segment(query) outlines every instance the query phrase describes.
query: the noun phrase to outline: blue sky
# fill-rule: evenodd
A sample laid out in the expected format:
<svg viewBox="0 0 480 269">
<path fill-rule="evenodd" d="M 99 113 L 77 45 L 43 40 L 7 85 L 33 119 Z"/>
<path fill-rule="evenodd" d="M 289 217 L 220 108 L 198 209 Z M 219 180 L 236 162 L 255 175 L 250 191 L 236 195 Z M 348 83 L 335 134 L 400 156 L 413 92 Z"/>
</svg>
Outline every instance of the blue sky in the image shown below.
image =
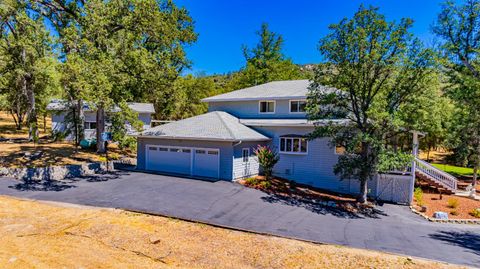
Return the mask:
<svg viewBox="0 0 480 269">
<path fill-rule="evenodd" d="M 195 30 L 199 34 L 198 41 L 187 48 L 188 57 L 193 63 L 192 69 L 188 73 L 204 73 L 208 74 L 223 73 L 239 70 L 245 64 L 241 48 L 242 44 L 252 47 L 258 39 L 255 33 L 260 27 L 262 22 L 267 22 L 271 30 L 282 35 L 284 39 L 284 53 L 296 63 L 303 64 L 320 62 L 321 58 L 317 48 L 318 40 L 328 33 L 328 25 L 339 21 L 345 17 L 351 17 L 361 4 L 378 6 L 381 13 L 385 14 L 388 20 L 398 20 L 405 16 L 414 19 L 413 33 L 428 45 L 433 43 L 435 38 L 431 33 L 430 28 L 440 10 L 441 0 L 373 0 L 369 1 L 353 0 L 296 0 L 292 1 L 278 0 L 176 0 L 177 5 L 186 7 L 195 21 Z"/>
</svg>

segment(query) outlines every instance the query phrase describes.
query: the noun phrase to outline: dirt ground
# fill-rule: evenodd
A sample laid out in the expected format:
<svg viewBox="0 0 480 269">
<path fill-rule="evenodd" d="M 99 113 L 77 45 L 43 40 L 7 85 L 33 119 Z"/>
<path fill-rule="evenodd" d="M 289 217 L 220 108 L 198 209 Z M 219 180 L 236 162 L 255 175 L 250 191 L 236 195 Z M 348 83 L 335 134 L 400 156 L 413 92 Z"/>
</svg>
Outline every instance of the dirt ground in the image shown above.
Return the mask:
<svg viewBox="0 0 480 269">
<path fill-rule="evenodd" d="M 2 268 L 160 268 L 168 267 L 187 268 L 459 268 L 451 265 L 377 252 L 330 245 L 320 245 L 294 240 L 235 231 L 172 219 L 110 209 L 87 208 L 69 205 L 20 200 L 2 196 L 0 200 L 0 263 Z"/>
<path fill-rule="evenodd" d="M 480 208 L 480 201 L 474 200 L 469 198 L 452 195 L 442 195 L 442 199 L 440 199 L 440 195 L 436 193 L 424 193 L 422 199 L 424 203 L 427 208 L 426 215 L 433 217 L 434 212 L 440 211 L 445 212 L 449 214 L 449 219 L 479 219 L 469 214 L 473 209 Z M 454 208 L 449 207 L 449 200 L 453 199 L 458 201 L 458 207 Z"/>
<path fill-rule="evenodd" d="M 17 141 L 13 142 L 9 141 L 0 142 L 0 166 L 5 167 L 43 167 L 53 165 L 60 165 L 79 164 L 83 162 L 96 162 L 105 161 L 105 154 L 98 154 L 93 150 L 76 149 L 73 143 L 65 142 L 54 142 L 47 138 L 42 138 L 51 134 L 51 120 L 47 116 L 46 125 L 46 132 L 44 132 L 43 125 L 43 121 L 39 119 L 39 130 L 41 139 L 36 144 L 24 141 Z M 4 112 L 0 112 L 0 138 L 9 139 L 28 139 L 28 131 L 26 127 L 22 128 L 21 130 L 17 130 L 11 115 Z M 114 143 L 109 146 L 109 159 L 117 159 L 121 156 L 126 156 L 131 158 L 136 156 L 133 152 L 120 150 Z M 41 153 L 40 157 L 32 160 L 29 155 Z"/>
<path fill-rule="evenodd" d="M 9 139 L 16 138 L 24 138 L 28 137 L 28 128 L 24 126 L 21 130 L 17 130 L 13 119 L 11 115 L 3 111 L 0 111 L 0 138 L 5 138 Z M 45 126 L 44 125 L 43 118 L 39 118 L 38 122 L 39 134 L 40 137 L 50 134 L 51 126 L 51 121 L 50 117 L 46 117 Z"/>
</svg>

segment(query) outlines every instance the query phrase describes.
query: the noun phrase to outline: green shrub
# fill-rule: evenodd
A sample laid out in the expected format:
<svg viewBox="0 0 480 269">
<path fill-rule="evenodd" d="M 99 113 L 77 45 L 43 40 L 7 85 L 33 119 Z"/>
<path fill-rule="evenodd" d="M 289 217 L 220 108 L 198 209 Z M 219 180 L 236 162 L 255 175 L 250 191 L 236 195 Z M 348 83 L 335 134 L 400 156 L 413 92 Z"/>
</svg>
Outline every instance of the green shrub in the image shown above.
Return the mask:
<svg viewBox="0 0 480 269">
<path fill-rule="evenodd" d="M 254 186 L 258 184 L 258 179 L 255 177 L 252 177 L 245 179 L 245 183 L 249 186 Z"/>
<path fill-rule="evenodd" d="M 419 206 L 423 206 L 424 205 L 423 196 L 423 192 L 421 188 L 420 187 L 416 187 L 418 188 L 415 188 L 414 192 L 414 196 L 415 200 Z"/>
<path fill-rule="evenodd" d="M 259 187 L 263 189 L 268 189 L 272 186 L 271 185 L 270 181 L 264 180 L 263 180 L 259 182 L 258 187 Z"/>
<path fill-rule="evenodd" d="M 253 177 L 245 179 L 245 184 L 248 186 L 256 187 L 264 189 L 267 189 L 271 187 L 271 182 L 267 180 L 265 180 L 259 179 L 255 177 Z"/>
<path fill-rule="evenodd" d="M 458 207 L 459 203 L 458 199 L 452 198 L 451 198 L 447 201 L 447 205 L 449 208 L 456 209 Z"/>
<path fill-rule="evenodd" d="M 480 218 L 480 208 L 476 208 L 478 209 L 473 209 L 470 213 L 470 215 L 474 216 L 476 218 Z"/>
<path fill-rule="evenodd" d="M 266 180 L 269 180 L 272 174 L 273 169 L 275 165 L 279 160 L 279 158 L 278 153 L 274 150 L 273 150 L 268 146 L 260 146 L 260 145 L 255 149 L 254 154 L 258 157 L 258 161 L 263 170 Z"/>
</svg>

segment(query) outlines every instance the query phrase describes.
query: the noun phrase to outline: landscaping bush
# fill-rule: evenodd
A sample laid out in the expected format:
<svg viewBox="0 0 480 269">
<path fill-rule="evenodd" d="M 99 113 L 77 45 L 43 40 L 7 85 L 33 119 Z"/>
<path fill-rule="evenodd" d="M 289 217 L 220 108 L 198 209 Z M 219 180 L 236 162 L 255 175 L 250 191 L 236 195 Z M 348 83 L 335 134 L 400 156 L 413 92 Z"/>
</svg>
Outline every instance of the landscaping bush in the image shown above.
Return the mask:
<svg viewBox="0 0 480 269">
<path fill-rule="evenodd" d="M 259 182 L 258 187 L 262 188 L 263 189 L 269 189 L 271 186 L 272 185 L 270 181 L 264 180 L 263 180 Z"/>
<path fill-rule="evenodd" d="M 452 198 L 451 198 L 447 201 L 447 205 L 449 208 L 456 209 L 458 207 L 459 203 L 458 199 Z"/>
<path fill-rule="evenodd" d="M 270 146 L 260 146 L 260 145 L 255 149 L 254 154 L 258 157 L 258 161 L 263 170 L 265 177 L 267 181 L 269 180 L 272 174 L 273 169 L 275 165 L 279 160 L 279 157 L 277 152 L 269 147 Z"/>
<path fill-rule="evenodd" d="M 255 177 L 252 177 L 245 179 L 245 184 L 249 186 L 254 186 L 258 184 L 258 179 Z"/>
<path fill-rule="evenodd" d="M 418 188 L 415 188 L 414 192 L 414 196 L 415 200 L 419 206 L 423 206 L 424 205 L 423 196 L 423 192 L 421 188 L 420 187 L 416 187 Z"/>
<path fill-rule="evenodd" d="M 245 179 L 245 185 L 258 188 L 267 189 L 271 187 L 271 182 L 269 181 L 260 179 L 256 177 L 253 177 Z"/>
<path fill-rule="evenodd" d="M 480 208 L 476 208 L 478 209 L 473 209 L 470 213 L 470 215 L 474 216 L 476 218 L 480 218 Z"/>
</svg>

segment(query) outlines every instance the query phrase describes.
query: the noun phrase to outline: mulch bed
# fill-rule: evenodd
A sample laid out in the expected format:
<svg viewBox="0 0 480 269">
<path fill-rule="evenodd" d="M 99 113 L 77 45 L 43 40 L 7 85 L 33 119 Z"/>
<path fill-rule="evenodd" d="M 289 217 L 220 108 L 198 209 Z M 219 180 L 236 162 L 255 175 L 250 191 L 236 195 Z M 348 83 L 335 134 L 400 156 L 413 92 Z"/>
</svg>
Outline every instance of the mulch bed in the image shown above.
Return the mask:
<svg viewBox="0 0 480 269">
<path fill-rule="evenodd" d="M 311 203 L 326 204 L 326 206 L 333 206 L 338 209 L 353 214 L 372 215 L 375 213 L 374 204 L 370 202 L 367 204 L 363 204 L 357 203 L 355 197 L 348 195 L 340 194 L 316 188 L 280 178 L 273 178 L 269 180 L 270 184 L 265 184 L 265 176 L 257 176 L 250 180 L 240 180 L 239 183 L 245 186 L 258 189 L 268 194 L 301 201 L 306 201 Z"/>
<path fill-rule="evenodd" d="M 432 218 L 434 213 L 439 211 L 448 213 L 450 219 L 480 219 L 470 215 L 471 211 L 476 208 L 480 208 L 480 201 L 474 200 L 469 198 L 452 195 L 442 195 L 442 198 L 440 200 L 440 195 L 436 193 L 423 193 L 423 202 L 427 208 L 427 212 L 423 212 L 428 216 Z M 458 200 L 458 207 L 454 208 L 448 207 L 448 201 L 452 199 Z M 420 211 L 420 207 L 416 203 L 416 209 Z"/>
</svg>

